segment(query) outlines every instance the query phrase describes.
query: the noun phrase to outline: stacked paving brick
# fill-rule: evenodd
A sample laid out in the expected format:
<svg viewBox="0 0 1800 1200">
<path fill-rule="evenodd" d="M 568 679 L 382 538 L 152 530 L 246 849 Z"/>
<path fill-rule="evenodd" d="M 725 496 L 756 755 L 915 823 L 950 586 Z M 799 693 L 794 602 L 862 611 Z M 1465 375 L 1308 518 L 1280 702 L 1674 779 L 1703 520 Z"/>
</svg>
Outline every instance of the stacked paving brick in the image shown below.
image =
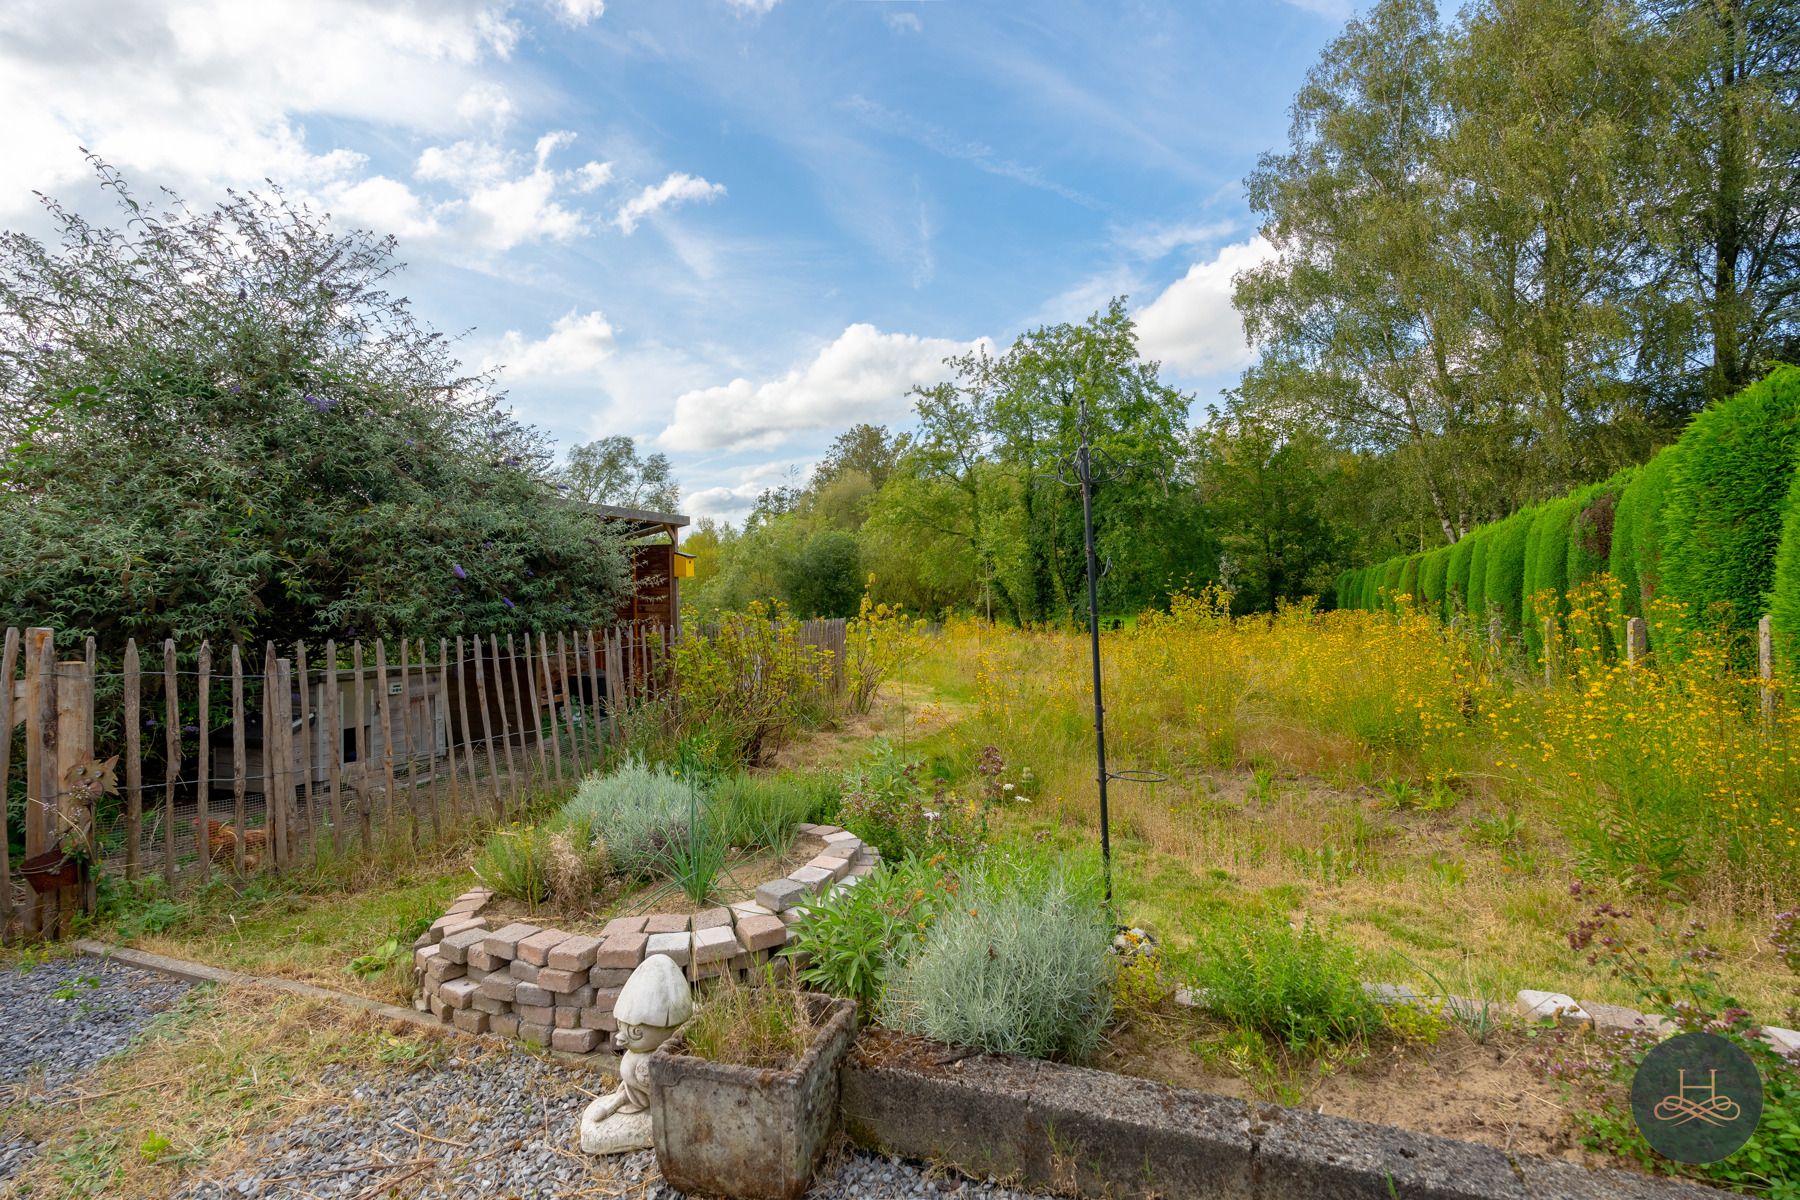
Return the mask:
<svg viewBox="0 0 1800 1200">
<path fill-rule="evenodd" d="M 806 912 L 806 901 L 856 884 L 879 864 L 879 852 L 838 827 L 803 824 L 796 832 L 823 844 L 819 853 L 785 877 L 759 885 L 752 900 L 687 915 L 654 915 L 614 918 L 597 935 L 574 934 L 518 921 L 496 928 L 481 913 L 494 894 L 480 887 L 461 895 L 415 944 L 416 1006 L 467 1032 L 493 1034 L 580 1055 L 600 1050 L 617 1026 L 612 1007 L 631 971 L 649 955 L 666 954 L 696 983 L 729 975 L 754 982 L 791 941 L 790 926 Z"/>
</svg>

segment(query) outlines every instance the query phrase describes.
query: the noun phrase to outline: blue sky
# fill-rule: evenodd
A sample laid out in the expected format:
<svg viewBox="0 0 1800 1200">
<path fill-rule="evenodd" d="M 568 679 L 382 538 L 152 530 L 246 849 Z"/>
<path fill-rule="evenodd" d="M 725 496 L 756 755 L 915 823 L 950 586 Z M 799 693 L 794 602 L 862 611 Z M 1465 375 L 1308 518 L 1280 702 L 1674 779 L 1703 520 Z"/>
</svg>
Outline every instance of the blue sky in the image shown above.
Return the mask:
<svg viewBox="0 0 1800 1200">
<path fill-rule="evenodd" d="M 194 201 L 271 177 L 345 221 L 399 234 L 407 290 L 424 319 L 462 337 L 467 361 L 501 367 L 515 409 L 564 444 L 624 432 L 673 458 L 691 513 L 739 519 L 758 490 L 808 468 L 836 432 L 861 419 L 905 425 L 908 386 L 942 377 L 940 359 L 985 339 L 1001 344 L 1035 323 L 1079 318 L 1123 292 L 1138 313 L 1147 354 L 1165 361 L 1165 377 L 1209 402 L 1249 359 L 1229 303 L 1230 276 L 1262 256 L 1240 183 L 1259 153 L 1283 144 L 1292 92 L 1349 12 L 1340 0 L 1090 4 L 953 0 L 191 0 L 9 0 L 0 22 L 0 224 L 41 232 L 32 189 L 89 201 L 78 145 L 98 151 L 143 186 L 168 183 Z"/>
</svg>

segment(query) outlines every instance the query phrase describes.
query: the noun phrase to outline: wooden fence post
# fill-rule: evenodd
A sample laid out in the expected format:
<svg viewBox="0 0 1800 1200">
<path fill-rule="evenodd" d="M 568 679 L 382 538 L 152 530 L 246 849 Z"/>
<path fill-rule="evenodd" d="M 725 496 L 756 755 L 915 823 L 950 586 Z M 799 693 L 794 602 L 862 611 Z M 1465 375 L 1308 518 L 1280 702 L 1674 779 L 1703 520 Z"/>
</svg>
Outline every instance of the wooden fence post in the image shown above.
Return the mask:
<svg viewBox="0 0 1800 1200">
<path fill-rule="evenodd" d="M 181 731 L 176 647 L 173 638 L 164 640 L 165 747 L 166 763 L 163 803 L 163 853 L 165 882 L 172 890 L 177 880 L 176 856 L 175 793 L 181 765 Z M 205 831 L 201 830 L 199 835 L 200 853 L 206 854 Z"/>
<path fill-rule="evenodd" d="M 1774 683 L 1774 652 L 1772 632 L 1772 615 L 1764 614 L 1758 622 L 1758 658 L 1760 682 L 1760 708 L 1762 720 L 1767 730 L 1774 727 L 1778 698 Z"/>
<path fill-rule="evenodd" d="M 360 639 L 353 642 L 353 685 L 355 689 L 355 716 L 357 724 L 357 758 L 356 781 L 359 824 L 363 848 L 367 852 L 373 850 L 372 817 L 373 805 L 369 781 L 370 729 L 367 694 L 364 671 L 364 657 Z"/>
<path fill-rule="evenodd" d="M 559 786 L 564 782 L 560 738 L 555 709 L 555 695 L 545 637 L 541 631 L 537 635 L 538 661 L 540 665 L 539 673 L 543 686 L 543 695 L 548 723 L 548 737 L 553 755 L 555 779 Z M 544 725 L 540 717 L 540 729 Z"/>
<path fill-rule="evenodd" d="M 449 698 L 448 641 L 440 637 L 439 651 L 437 699 L 433 711 L 434 715 L 430 737 L 435 765 L 437 720 L 441 719 L 444 729 L 449 770 L 449 785 L 450 825 L 453 829 L 460 820 L 460 804 L 458 770 L 455 741 L 453 734 Z M 443 826 L 434 823 L 434 833 L 441 839 Z M 441 806 L 434 802 L 434 817 L 440 817 Z"/>
<path fill-rule="evenodd" d="M 1647 625 L 1642 617 L 1633 617 L 1628 619 L 1626 629 L 1627 665 L 1635 666 L 1643 662 L 1648 653 Z"/>
<path fill-rule="evenodd" d="M 10 845 L 7 810 L 4 796 L 10 792 L 9 786 L 13 735 L 15 674 L 20 643 L 19 630 L 10 627 L 5 630 L 4 648 L 0 653 L 0 944 L 13 934 L 14 908 L 11 878 Z"/>
<path fill-rule="evenodd" d="M 582 755 L 577 735 L 576 704 L 579 691 L 569 670 L 570 662 L 567 653 L 567 636 L 564 631 L 559 631 L 557 639 L 557 670 L 561 681 L 564 706 L 564 723 L 569 737 L 571 760 L 571 774 L 578 782 L 583 773 Z"/>
<path fill-rule="evenodd" d="M 93 761 L 93 672 L 85 659 L 62 662 L 56 666 L 53 788 L 52 847 L 76 843 L 86 852 L 89 864 L 86 881 L 56 889 L 57 937 L 70 935 L 76 915 L 87 907 L 94 876 L 94 798 L 76 792 L 79 768 Z"/>
<path fill-rule="evenodd" d="M 126 815 L 125 876 L 134 882 L 139 876 L 142 823 L 141 698 L 140 657 L 135 639 L 128 639 L 122 665 L 122 719 L 125 744 L 125 787 Z M 9 696 L 11 687 L 11 653 L 16 632 L 8 629 L 7 664 L 3 676 Z M 7 747 L 10 751 L 10 720 L 0 720 L 0 731 L 5 731 Z M 5 904 L 11 899 L 4 878 L 0 878 L 0 895 L 6 895 Z M 4 787 L 6 775 L 4 761 L 0 759 L 0 787 Z M 4 843 L 4 827 L 0 824 L 0 843 Z"/>
<path fill-rule="evenodd" d="M 386 827 L 393 823 L 395 808 L 395 788 L 393 730 L 389 692 L 385 639 L 377 638 L 375 649 L 375 667 L 377 678 L 376 700 L 381 731 L 384 792 L 383 815 L 384 837 L 390 832 Z"/>
<path fill-rule="evenodd" d="M 265 825 L 270 831 L 273 865 L 277 873 L 286 868 L 289 859 L 287 775 L 287 744 L 291 727 L 287 714 L 284 661 L 277 658 L 273 640 L 265 643 L 263 679 L 263 745 L 261 759 L 261 786 L 265 809 Z"/>
<path fill-rule="evenodd" d="M 417 779 L 416 749 L 411 728 L 410 682 L 408 666 L 410 639 L 404 636 L 399 641 L 399 751 L 406 768 L 408 783 L 408 800 L 407 807 L 411 828 L 411 841 L 415 847 L 422 844 L 422 824 Z"/>
<path fill-rule="evenodd" d="M 313 764 L 316 756 L 314 735 L 316 727 L 312 705 L 306 643 L 300 639 L 295 645 L 295 692 L 299 702 L 298 720 L 300 725 L 298 767 L 301 773 L 299 787 L 303 800 L 304 825 L 307 841 L 316 845 L 318 825 L 318 806 L 313 783 Z"/>
<path fill-rule="evenodd" d="M 1488 647 L 1491 655 L 1497 657 L 1500 653 L 1503 641 L 1504 629 L 1502 618 L 1498 616 L 1490 617 L 1488 625 Z"/>
<path fill-rule="evenodd" d="M 55 756 L 54 633 L 46 628 L 29 628 L 26 632 L 25 693 L 26 796 L 25 813 L 25 856 L 29 859 L 54 848 L 53 817 L 55 801 Z M 54 936 L 54 917 L 50 899 L 33 889 L 27 930 Z"/>
<path fill-rule="evenodd" d="M 233 869 L 240 877 L 245 869 L 245 843 L 247 835 L 247 755 L 245 735 L 246 715 L 244 697 L 244 682 L 241 644 L 233 642 L 231 659 L 232 679 L 233 826 Z M 202 835 L 210 839 L 204 830 Z"/>
<path fill-rule="evenodd" d="M 197 680 L 198 712 L 196 808 L 195 825 L 199 847 L 198 867 L 203 884 L 211 878 L 211 855 L 206 832 L 209 826 L 210 774 L 210 687 L 211 653 L 209 641 L 203 640 L 199 650 Z"/>
<path fill-rule="evenodd" d="M 517 794 L 521 809 L 532 789 L 531 779 L 530 748 L 526 740 L 525 701 L 530 693 L 522 671 L 514 636 L 509 633 L 506 640 L 507 651 L 512 677 L 515 721 L 519 736 L 519 750 L 522 778 L 514 780 L 518 787 Z M 509 766 L 512 761 L 509 749 Z"/>
<path fill-rule="evenodd" d="M 341 783 L 343 742 L 341 725 L 339 675 L 337 650 L 334 638 L 325 642 L 325 674 L 322 686 L 323 734 L 328 740 L 327 764 L 328 812 L 334 853 L 342 854 L 344 849 L 342 822 Z"/>
<path fill-rule="evenodd" d="M 492 732 L 492 723 L 486 683 L 486 672 L 481 635 L 475 635 L 473 639 L 473 650 L 478 708 L 480 712 L 485 751 L 492 789 L 496 820 L 503 820 L 505 813 L 505 801 L 502 789 L 499 765 Z M 504 731 L 504 713 L 502 713 L 502 726 Z M 494 645 L 490 636 L 489 646 Z"/>
</svg>

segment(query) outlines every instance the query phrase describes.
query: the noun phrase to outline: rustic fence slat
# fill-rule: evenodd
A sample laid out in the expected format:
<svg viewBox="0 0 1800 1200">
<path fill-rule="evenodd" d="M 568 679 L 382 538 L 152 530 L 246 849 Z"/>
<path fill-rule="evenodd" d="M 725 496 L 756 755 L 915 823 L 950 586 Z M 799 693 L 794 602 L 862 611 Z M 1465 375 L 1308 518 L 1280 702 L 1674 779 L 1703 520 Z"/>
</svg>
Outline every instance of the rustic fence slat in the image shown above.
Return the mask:
<svg viewBox="0 0 1800 1200">
<path fill-rule="evenodd" d="M 139 878 L 142 829 L 141 680 L 140 654 L 135 639 L 128 639 L 122 662 L 122 716 L 125 744 L 125 790 L 126 806 L 125 873 L 128 881 Z M 0 702 L 0 732 L 4 732 L 5 750 L 0 752 L 0 792 L 4 791 L 6 776 L 6 753 L 10 751 L 10 715 L 4 706 L 10 705 L 13 649 L 17 631 L 8 629 L 7 663 L 0 676 L 7 694 Z M 0 895 L 10 909 L 10 895 L 3 868 L 0 868 Z M 0 856 L 4 855 L 4 827 L 0 824 Z M 4 925 L 4 916 L 0 916 L 0 925 Z"/>
<path fill-rule="evenodd" d="M 265 753 L 265 793 L 277 816 L 276 871 L 291 869 L 298 850 L 298 840 L 295 804 L 292 665 L 288 659 L 276 657 L 272 641 L 268 647 L 268 655 L 273 668 L 265 682 L 265 710 L 273 714 L 273 751 Z"/>
<path fill-rule="evenodd" d="M 589 627 L 584 633 L 585 648 L 583 660 L 583 669 L 588 681 L 587 692 L 588 699 L 589 741 L 595 770 L 603 766 L 604 756 L 603 732 L 602 728 L 604 699 L 600 686 L 600 668 L 593 628 Z"/>
<path fill-rule="evenodd" d="M 516 725 L 518 731 L 522 778 L 516 781 L 519 785 L 518 798 L 522 807 L 532 788 L 531 779 L 530 748 L 526 740 L 526 729 L 524 705 L 528 692 L 513 635 L 508 633 L 506 642 L 513 687 L 512 692 Z"/>
<path fill-rule="evenodd" d="M 232 672 L 231 721 L 232 725 L 233 785 L 232 859 L 234 873 L 241 875 L 245 869 L 245 845 L 248 833 L 246 802 L 247 785 L 246 716 L 244 697 L 244 680 L 241 644 L 233 643 L 231 664 Z M 208 844 L 206 852 L 210 853 L 210 829 L 206 833 Z M 268 754 L 265 743 L 264 758 Z"/>
<path fill-rule="evenodd" d="M 179 690 L 177 668 L 177 655 L 175 641 L 171 638 L 164 641 L 165 750 L 166 764 L 163 809 L 163 854 L 165 883 L 172 888 L 176 882 L 175 793 L 181 764 L 180 739 Z M 200 833 L 201 853 L 205 853 L 203 829 Z"/>
<path fill-rule="evenodd" d="M 456 677 L 461 757 L 468 772 L 469 798 L 469 817 L 474 820 L 480 809 L 480 792 L 476 769 L 473 740 L 475 735 L 469 718 L 465 645 L 461 635 L 456 638 Z M 454 740 L 451 748 L 454 756 L 458 747 Z M 453 771 L 457 765 L 453 756 Z"/>
<path fill-rule="evenodd" d="M 417 750 L 411 726 L 411 696 L 408 661 L 409 657 L 410 639 L 404 636 L 399 639 L 399 712 L 398 753 L 407 770 L 407 803 L 412 843 L 417 847 L 422 841 L 421 819 L 417 781 Z"/>
<path fill-rule="evenodd" d="M 197 772 L 195 825 L 197 841 L 200 847 L 197 866 L 203 883 L 211 878 L 210 840 L 208 836 L 210 825 L 210 731 L 210 691 L 211 653 L 209 641 L 203 640 L 198 653 L 196 686 L 197 690 Z"/>
<path fill-rule="evenodd" d="M 1774 649 L 1772 627 L 1772 615 L 1766 614 L 1760 617 L 1757 629 L 1758 665 L 1760 682 L 1759 705 L 1760 716 L 1766 731 L 1773 729 L 1776 720 L 1778 696 L 1774 682 Z"/>
<path fill-rule="evenodd" d="M 56 664 L 54 754 L 51 778 L 55 845 L 77 844 L 84 849 L 90 862 L 94 860 L 94 811 L 91 803 L 76 795 L 69 786 L 77 767 L 93 760 L 93 674 L 88 658 Z M 77 915 L 90 909 L 96 877 L 91 869 L 85 881 L 55 889 L 56 920 L 54 936 L 61 938 L 71 935 Z"/>
<path fill-rule="evenodd" d="M 449 823 L 453 829 L 460 819 L 460 804 L 456 749 L 449 709 L 448 639 L 440 638 L 438 662 L 438 683 L 435 702 L 433 706 L 432 749 L 435 765 L 437 728 L 441 720 L 444 733 L 449 771 L 448 777 Z M 441 818 L 434 825 L 434 834 L 442 838 Z M 434 803 L 434 818 L 439 818 L 440 806 Z"/>
<path fill-rule="evenodd" d="M 10 847 L 6 797 L 10 795 L 10 782 L 15 674 L 20 641 L 18 628 L 8 627 L 5 632 L 4 646 L 0 653 L 0 943 L 13 933 L 14 908 L 11 878 Z"/>
<path fill-rule="evenodd" d="M 306 842 L 317 845 L 318 814 L 313 778 L 313 765 L 316 760 L 315 749 L 316 723 L 312 705 L 306 643 L 300 639 L 295 645 L 295 693 L 298 697 L 299 753 L 291 760 L 301 773 L 300 786 Z"/>
<path fill-rule="evenodd" d="M 547 739 L 550 743 L 554 765 L 554 778 L 559 787 L 564 781 L 560 737 L 555 706 L 555 694 L 545 636 L 540 630 L 537 637 L 537 651 L 545 710 L 540 718 L 541 722 L 547 717 Z M 544 727 L 540 722 L 540 729 Z"/>
<path fill-rule="evenodd" d="M 395 816 L 394 732 L 389 695 L 387 659 L 384 638 L 378 638 L 375 644 L 375 669 L 377 677 L 376 698 L 381 731 L 383 780 L 384 786 L 382 811 L 383 837 L 389 836 Z"/>
<path fill-rule="evenodd" d="M 570 661 L 567 651 L 567 640 L 570 635 L 559 629 L 557 639 L 557 671 L 561 680 L 564 708 L 564 724 L 568 734 L 571 763 L 571 776 L 578 781 L 583 773 L 580 744 L 577 735 L 576 706 L 579 694 L 578 684 L 570 672 Z"/>
<path fill-rule="evenodd" d="M 355 712 L 357 727 L 356 785 L 359 828 L 364 852 L 373 850 L 372 790 L 369 781 L 371 728 L 369 719 L 363 647 L 358 639 L 353 644 L 353 685 L 355 689 Z"/>
<path fill-rule="evenodd" d="M 54 632 L 46 628 L 36 627 L 26 630 L 25 683 L 25 741 L 26 753 L 25 858 L 48 852 L 55 844 L 52 826 L 54 799 Z M 53 900 L 33 889 L 30 900 L 27 932 L 54 932 Z"/>
<path fill-rule="evenodd" d="M 278 693 L 278 676 L 277 655 L 273 640 L 265 641 L 265 653 L 263 657 L 261 702 L 263 743 L 260 757 L 258 782 L 264 805 L 264 827 L 267 832 L 267 847 L 273 868 L 278 872 L 285 866 L 285 808 L 280 801 L 279 778 L 282 721 Z"/>
<path fill-rule="evenodd" d="M 477 703 L 480 713 L 485 752 L 493 796 L 496 821 L 503 819 L 505 812 L 505 800 L 503 796 L 499 762 L 493 737 L 490 707 L 486 684 L 485 658 L 480 634 L 473 637 L 473 652 L 477 693 Z M 490 636 L 489 647 L 494 644 Z"/>
<path fill-rule="evenodd" d="M 344 850 L 342 826 L 341 781 L 343 740 L 339 696 L 339 675 L 337 649 L 334 638 L 325 642 L 325 676 L 322 685 L 322 707 L 324 711 L 322 734 L 326 739 L 327 803 L 333 852 L 341 855 Z"/>
<path fill-rule="evenodd" d="M 544 743 L 541 704 L 543 692 L 539 685 L 538 672 L 534 654 L 532 634 L 528 631 L 523 636 L 523 677 L 524 695 L 529 701 L 529 728 L 536 745 L 538 760 L 538 780 L 542 783 L 548 783 L 550 776 L 549 757 Z"/>
</svg>

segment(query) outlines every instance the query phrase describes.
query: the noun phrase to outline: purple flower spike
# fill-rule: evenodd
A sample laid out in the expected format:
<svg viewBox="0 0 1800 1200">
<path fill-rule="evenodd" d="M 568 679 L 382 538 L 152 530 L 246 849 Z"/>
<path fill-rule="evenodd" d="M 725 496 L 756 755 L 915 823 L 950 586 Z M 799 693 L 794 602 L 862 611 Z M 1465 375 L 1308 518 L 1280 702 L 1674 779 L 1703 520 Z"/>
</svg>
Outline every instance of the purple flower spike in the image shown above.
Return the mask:
<svg viewBox="0 0 1800 1200">
<path fill-rule="evenodd" d="M 503 604 L 510 610 L 515 607 L 514 603 L 507 597 L 501 597 Z"/>
<path fill-rule="evenodd" d="M 453 572 L 457 579 L 465 581 L 467 577 L 464 568 L 458 563 L 453 563 Z"/>
<path fill-rule="evenodd" d="M 304 396 L 305 401 L 321 414 L 329 412 L 338 402 L 332 398 L 317 396 L 309 393 Z"/>
</svg>

